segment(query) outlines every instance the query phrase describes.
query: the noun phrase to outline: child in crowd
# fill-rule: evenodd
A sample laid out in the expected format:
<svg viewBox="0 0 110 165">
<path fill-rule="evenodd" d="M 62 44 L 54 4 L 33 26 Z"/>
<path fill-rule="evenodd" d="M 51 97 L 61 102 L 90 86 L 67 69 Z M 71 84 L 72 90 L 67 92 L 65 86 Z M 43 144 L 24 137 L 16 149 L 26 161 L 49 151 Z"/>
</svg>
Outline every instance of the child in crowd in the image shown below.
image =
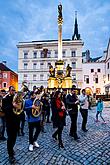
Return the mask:
<svg viewBox="0 0 110 165">
<path fill-rule="evenodd" d="M 96 122 L 100 121 L 98 119 L 98 118 L 99 113 L 101 118 L 104 122 L 105 123 L 106 123 L 103 117 L 102 116 L 103 106 L 103 102 L 101 98 L 98 98 L 98 100 L 96 104 L 96 113 L 97 111 L 96 116 Z"/>
</svg>

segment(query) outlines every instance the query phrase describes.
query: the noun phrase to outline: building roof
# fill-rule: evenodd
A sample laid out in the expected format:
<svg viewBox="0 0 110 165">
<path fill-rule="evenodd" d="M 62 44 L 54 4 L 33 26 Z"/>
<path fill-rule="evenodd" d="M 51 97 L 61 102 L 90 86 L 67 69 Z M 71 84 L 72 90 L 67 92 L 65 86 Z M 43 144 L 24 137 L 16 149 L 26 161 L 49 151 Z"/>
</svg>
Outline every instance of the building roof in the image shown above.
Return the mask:
<svg viewBox="0 0 110 165">
<path fill-rule="evenodd" d="M 0 63 L 0 70 L 3 71 L 9 71 L 15 73 L 13 74 L 17 74 L 5 65 L 2 63 Z"/>
<path fill-rule="evenodd" d="M 102 56 L 94 58 L 90 58 L 90 61 L 93 62 L 97 62 L 97 59 L 98 61 L 101 57 L 102 59 Z"/>
</svg>

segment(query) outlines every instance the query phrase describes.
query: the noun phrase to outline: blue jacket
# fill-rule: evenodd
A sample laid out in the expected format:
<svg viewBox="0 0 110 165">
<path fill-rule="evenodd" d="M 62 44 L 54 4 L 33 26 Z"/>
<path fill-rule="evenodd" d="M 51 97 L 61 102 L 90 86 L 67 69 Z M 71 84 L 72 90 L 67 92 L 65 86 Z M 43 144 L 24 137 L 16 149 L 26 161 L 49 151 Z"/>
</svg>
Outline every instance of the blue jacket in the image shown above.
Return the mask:
<svg viewBox="0 0 110 165">
<path fill-rule="evenodd" d="M 26 100 L 25 101 L 24 111 L 25 109 L 27 116 L 27 121 L 30 122 L 36 122 L 40 121 L 40 117 L 41 116 L 37 117 L 32 116 L 32 107 L 34 99 L 28 99 Z"/>
<path fill-rule="evenodd" d="M 103 109 L 103 102 L 102 101 L 100 102 L 98 101 L 96 105 L 97 105 L 97 111 L 101 112 Z"/>
</svg>

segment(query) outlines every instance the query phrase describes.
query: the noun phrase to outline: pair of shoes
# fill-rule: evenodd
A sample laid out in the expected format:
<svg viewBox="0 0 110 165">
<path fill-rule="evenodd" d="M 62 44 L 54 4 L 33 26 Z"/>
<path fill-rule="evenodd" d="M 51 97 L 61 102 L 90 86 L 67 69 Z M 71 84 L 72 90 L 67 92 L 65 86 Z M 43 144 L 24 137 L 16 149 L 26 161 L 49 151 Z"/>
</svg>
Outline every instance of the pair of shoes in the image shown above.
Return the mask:
<svg viewBox="0 0 110 165">
<path fill-rule="evenodd" d="M 106 124 L 106 122 L 102 122 L 102 124 Z"/>
<path fill-rule="evenodd" d="M 10 164 L 14 164 L 15 162 L 15 158 L 12 156 L 10 156 L 9 159 Z"/>
<path fill-rule="evenodd" d="M 89 130 L 85 129 L 81 129 L 84 131 L 82 132 L 87 132 Z"/>
<path fill-rule="evenodd" d="M 60 143 L 59 144 L 59 149 L 62 148 L 64 148 L 64 146 L 62 142 Z"/>
<path fill-rule="evenodd" d="M 57 139 L 56 135 L 53 134 L 52 137 L 55 139 L 53 140 L 57 140 Z"/>
<path fill-rule="evenodd" d="M 36 140 L 33 144 L 35 147 L 39 148 L 39 145 Z"/>
<path fill-rule="evenodd" d="M 33 151 L 33 145 L 31 143 L 29 146 L 29 151 Z"/>
</svg>

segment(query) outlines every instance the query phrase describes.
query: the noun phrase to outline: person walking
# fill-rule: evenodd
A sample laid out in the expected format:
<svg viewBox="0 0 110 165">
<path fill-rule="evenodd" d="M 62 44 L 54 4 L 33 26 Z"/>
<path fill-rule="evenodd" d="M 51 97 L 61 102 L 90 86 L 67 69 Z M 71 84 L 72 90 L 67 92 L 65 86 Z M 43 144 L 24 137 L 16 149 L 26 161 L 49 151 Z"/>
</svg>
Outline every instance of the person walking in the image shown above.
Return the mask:
<svg viewBox="0 0 110 165">
<path fill-rule="evenodd" d="M 40 125 L 41 120 L 40 113 L 37 117 L 33 114 L 32 109 L 34 110 L 34 113 L 36 109 L 40 109 L 41 112 L 41 106 L 40 95 L 40 91 L 37 91 L 35 94 L 32 90 L 30 93 L 30 98 L 26 100 L 25 99 L 25 103 L 24 110 L 26 111 L 28 124 L 29 132 L 29 151 L 33 151 L 33 147 L 35 146 L 35 147 L 39 148 L 39 144 L 37 142 L 38 137 L 41 130 L 41 123 Z M 36 98 L 36 102 L 35 104 L 37 105 L 34 105 L 34 101 Z M 36 97 L 35 95 L 36 93 Z M 34 131 L 35 129 L 35 133 Z"/>
<path fill-rule="evenodd" d="M 79 103 L 78 98 L 76 94 L 76 88 L 72 88 L 71 91 L 72 92 L 68 94 L 66 99 L 68 112 L 70 116 L 71 120 L 70 133 L 68 134 L 72 137 L 74 137 L 74 140 L 78 140 L 79 138 L 77 134 L 77 124 L 78 110 L 78 101 Z"/>
<path fill-rule="evenodd" d="M 6 140 L 5 133 L 6 124 L 5 117 L 5 113 L 2 112 L 2 113 L 4 115 L 0 116 L 2 127 L 0 134 L 0 140 L 6 141 L 4 140 Z M 4 89 L 0 91 L 0 98 L 1 102 L 0 109 L 2 111 L 2 101 L 4 96 L 5 98 L 6 92 Z"/>
<path fill-rule="evenodd" d="M 58 136 L 59 145 L 58 143 L 60 149 L 61 146 L 61 148 L 65 148 L 64 147 L 62 140 L 62 134 L 63 128 L 65 124 L 65 108 L 64 104 L 61 99 L 61 93 L 60 91 L 56 91 L 54 99 L 54 108 L 55 106 L 54 111 L 56 111 L 52 114 L 54 114 L 53 117 L 53 125 L 54 129 L 56 125 L 57 130 L 52 134 L 52 136 L 56 141 L 57 139 Z"/>
<path fill-rule="evenodd" d="M 88 116 L 88 109 L 89 105 L 88 96 L 87 97 L 85 89 L 82 89 L 82 93 L 79 97 L 80 109 L 81 114 L 83 119 L 82 122 L 82 130 L 85 132 L 89 131 L 86 129 L 87 120 Z"/>
<path fill-rule="evenodd" d="M 103 117 L 102 116 L 103 106 L 103 102 L 101 98 L 98 98 L 98 100 L 96 104 L 96 112 L 97 110 L 96 115 L 96 122 L 100 121 L 98 120 L 98 116 L 100 113 L 100 116 L 104 123 L 106 123 Z"/>
<path fill-rule="evenodd" d="M 19 115 L 17 115 L 13 112 L 13 108 L 17 108 L 17 105 L 15 104 L 13 104 L 13 99 L 15 92 L 15 88 L 12 86 L 10 86 L 9 89 L 9 91 L 7 95 L 3 98 L 2 105 L 2 109 L 5 114 L 6 123 L 7 137 L 8 135 L 7 142 L 7 148 L 9 157 L 9 161 L 11 164 L 15 162 L 14 153 L 15 155 L 14 150 L 15 149 L 13 149 L 15 145 L 18 131 L 19 129 Z"/>
</svg>

